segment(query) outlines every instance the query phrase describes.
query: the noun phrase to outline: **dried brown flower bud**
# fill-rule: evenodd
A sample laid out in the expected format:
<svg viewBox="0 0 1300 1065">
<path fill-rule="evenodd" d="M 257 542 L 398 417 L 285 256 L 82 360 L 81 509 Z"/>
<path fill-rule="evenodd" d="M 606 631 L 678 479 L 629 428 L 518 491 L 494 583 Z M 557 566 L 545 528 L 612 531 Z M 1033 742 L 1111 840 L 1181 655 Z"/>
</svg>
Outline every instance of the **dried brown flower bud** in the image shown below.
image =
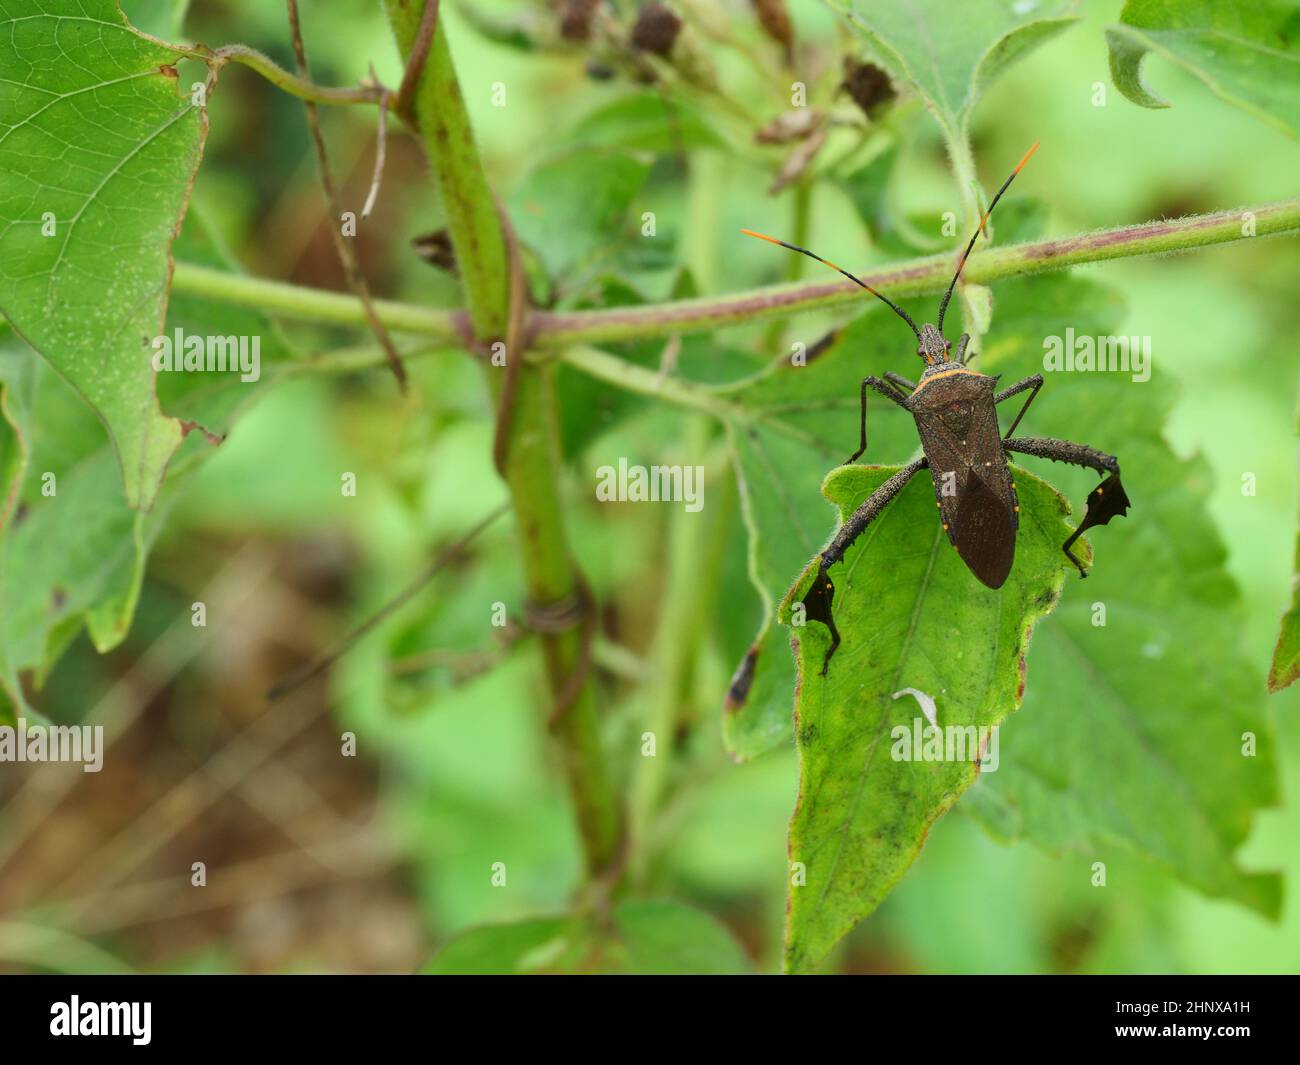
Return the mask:
<svg viewBox="0 0 1300 1065">
<path fill-rule="evenodd" d="M 459 276 L 455 254 L 449 235 L 446 228 L 414 237 L 410 243 L 419 257 L 430 264 L 455 276 Z"/>
<path fill-rule="evenodd" d="M 770 195 L 775 195 L 791 184 L 796 182 L 802 178 L 825 142 L 827 135 L 825 128 L 820 128 L 798 143 L 784 161 L 773 183 L 768 191 Z"/>
<path fill-rule="evenodd" d="M 785 0 L 750 0 L 763 29 L 771 39 L 781 45 L 788 62 L 793 54 L 794 39 L 792 25 Z"/>
<path fill-rule="evenodd" d="M 592 19 L 601 0 L 560 0 L 560 33 L 562 38 L 568 41 L 580 42 L 590 40 L 592 29 Z"/>
<path fill-rule="evenodd" d="M 634 49 L 649 52 L 666 58 L 670 55 L 682 26 L 682 19 L 667 6 L 654 0 L 641 7 L 631 33 L 631 43 Z"/>
<path fill-rule="evenodd" d="M 846 57 L 844 65 L 845 73 L 842 87 L 869 118 L 874 118 L 879 109 L 896 98 L 897 94 L 887 73 L 879 67 L 867 62 L 860 63 Z"/>
<path fill-rule="evenodd" d="M 807 136 L 820 126 L 826 117 L 821 111 L 811 108 L 794 108 L 776 116 L 759 129 L 754 136 L 757 142 L 767 144 L 787 143 Z"/>
</svg>

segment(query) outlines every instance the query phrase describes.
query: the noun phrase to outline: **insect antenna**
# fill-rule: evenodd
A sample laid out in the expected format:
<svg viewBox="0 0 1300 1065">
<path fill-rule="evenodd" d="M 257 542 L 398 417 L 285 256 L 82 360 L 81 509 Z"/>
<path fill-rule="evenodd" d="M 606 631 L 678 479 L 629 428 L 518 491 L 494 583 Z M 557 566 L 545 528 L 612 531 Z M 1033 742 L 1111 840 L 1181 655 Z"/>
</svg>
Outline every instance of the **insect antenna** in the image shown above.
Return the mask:
<svg viewBox="0 0 1300 1065">
<path fill-rule="evenodd" d="M 1036 141 L 1012 171 L 993 198 L 983 215 L 975 232 L 972 236 L 961 257 L 952 280 L 940 304 L 937 323 L 938 330 L 942 334 L 944 317 L 951 297 L 969 255 L 981 232 L 986 232 L 985 226 L 988 219 L 997 203 L 1020 171 L 1026 164 L 1040 145 Z"/>
<path fill-rule="evenodd" d="M 913 319 L 901 308 L 885 296 L 844 269 L 806 249 L 758 232 L 747 229 L 741 229 L 742 233 L 805 255 L 837 271 L 879 299 L 887 305 L 906 322 L 919 339 L 920 333 Z"/>
</svg>

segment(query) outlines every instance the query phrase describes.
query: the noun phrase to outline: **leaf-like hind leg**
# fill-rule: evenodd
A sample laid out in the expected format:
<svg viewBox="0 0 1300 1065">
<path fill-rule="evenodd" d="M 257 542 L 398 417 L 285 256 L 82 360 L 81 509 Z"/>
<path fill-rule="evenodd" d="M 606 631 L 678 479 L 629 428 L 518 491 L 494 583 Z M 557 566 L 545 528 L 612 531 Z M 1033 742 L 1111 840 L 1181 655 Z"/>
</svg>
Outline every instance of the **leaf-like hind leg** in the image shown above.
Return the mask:
<svg viewBox="0 0 1300 1065">
<path fill-rule="evenodd" d="M 897 390 L 880 378 L 871 375 L 862 380 L 860 392 L 860 446 L 842 465 L 851 465 L 866 451 L 867 445 L 866 425 L 867 403 L 867 388 L 871 388 L 900 406 L 906 408 L 905 400 Z"/>
<path fill-rule="evenodd" d="M 1087 496 L 1087 509 L 1084 519 L 1062 546 L 1062 550 L 1079 571 L 1082 578 L 1087 576 L 1086 570 L 1070 549 L 1073 544 L 1084 531 L 1095 526 L 1108 524 L 1112 518 L 1125 515 L 1131 504 L 1121 483 L 1119 463 L 1116 457 L 1082 444 L 1050 438 L 1022 438 L 1003 440 L 1004 450 L 1068 463 L 1110 474 Z"/>
<path fill-rule="evenodd" d="M 807 620 L 820 621 L 828 627 L 832 639 L 820 672 L 825 677 L 831 658 L 842 640 L 834 622 L 832 610 L 835 589 L 828 572 L 831 566 L 842 560 L 845 553 L 861 534 L 918 471 L 927 466 L 927 460 L 923 457 L 909 464 L 880 485 L 858 508 L 840 528 L 820 557 L 818 571 L 813 583 L 803 600 Z"/>
</svg>

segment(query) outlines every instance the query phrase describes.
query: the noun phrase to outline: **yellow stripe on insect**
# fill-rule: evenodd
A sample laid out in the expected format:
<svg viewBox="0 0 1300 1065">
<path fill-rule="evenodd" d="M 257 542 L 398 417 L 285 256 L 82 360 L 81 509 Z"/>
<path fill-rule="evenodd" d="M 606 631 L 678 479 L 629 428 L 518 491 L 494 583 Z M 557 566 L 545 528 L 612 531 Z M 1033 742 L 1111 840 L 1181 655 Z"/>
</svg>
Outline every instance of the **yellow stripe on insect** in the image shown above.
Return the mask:
<svg viewBox="0 0 1300 1065">
<path fill-rule="evenodd" d="M 911 394 L 914 396 L 920 392 L 929 382 L 942 378 L 957 375 L 966 374 L 979 376 L 978 372 L 963 368 L 959 368 L 945 371 L 923 378 L 918 384 L 916 390 Z"/>
</svg>

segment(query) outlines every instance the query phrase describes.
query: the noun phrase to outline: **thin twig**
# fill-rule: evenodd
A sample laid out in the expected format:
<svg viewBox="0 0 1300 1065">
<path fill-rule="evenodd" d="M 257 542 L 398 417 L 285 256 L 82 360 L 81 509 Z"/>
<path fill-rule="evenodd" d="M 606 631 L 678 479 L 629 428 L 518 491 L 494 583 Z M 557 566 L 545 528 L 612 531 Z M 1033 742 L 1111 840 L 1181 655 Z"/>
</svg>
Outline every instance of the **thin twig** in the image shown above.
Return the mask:
<svg viewBox="0 0 1300 1065">
<path fill-rule="evenodd" d="M 304 107 L 317 158 L 322 184 L 330 212 L 330 230 L 350 288 L 362 302 L 370 327 L 384 351 L 389 364 L 403 394 L 407 388 L 407 375 L 394 345 L 372 304 L 368 286 L 361 272 L 352 248 L 336 223 L 341 214 L 338 195 L 330 171 L 327 151 L 320 125 L 318 111 L 314 101 L 304 99 Z M 292 41 L 299 71 L 303 78 L 309 80 L 310 74 L 298 17 L 297 0 L 286 0 Z"/>
<path fill-rule="evenodd" d="M 460 555 L 473 540 L 509 509 L 507 504 L 503 504 L 492 511 L 460 539 L 440 552 L 431 565 L 397 595 L 343 639 L 337 648 L 302 667 L 279 682 L 268 691 L 267 698 L 273 701 L 279 699 L 327 669 L 363 637 L 404 605 L 450 562 Z"/>
<path fill-rule="evenodd" d="M 174 623 L 163 632 L 83 718 L 83 724 L 103 727 L 105 758 L 113 744 L 136 723 L 158 693 L 180 673 L 182 667 L 208 645 L 195 634 L 207 631 L 207 639 L 218 639 L 231 618 L 238 617 L 255 590 L 262 587 L 270 574 L 270 564 L 246 547 L 199 592 L 196 600 L 212 605 L 211 615 L 217 620 L 213 630 L 199 630 L 187 623 Z M 4 874 L 8 864 L 42 826 L 84 776 L 74 763 L 59 763 L 40 773 L 31 773 L 0 810 L 6 834 L 0 836 L 0 874 Z"/>
<path fill-rule="evenodd" d="M 381 185 L 386 156 L 387 116 L 389 92 L 385 88 L 381 95 L 379 108 L 375 165 L 370 188 L 361 212 L 361 218 L 368 218 L 372 211 Z"/>
<path fill-rule="evenodd" d="M 225 742 L 202 767 L 198 767 L 177 782 L 78 863 L 75 869 L 56 885 L 51 893 L 55 896 L 80 884 L 91 883 L 107 886 L 124 882 L 142 865 L 247 778 L 271 760 L 275 752 L 319 719 L 325 708 L 320 702 L 304 700 L 267 711 Z M 261 737 L 262 743 L 249 744 L 249 737 Z"/>
<path fill-rule="evenodd" d="M 216 71 L 228 63 L 234 62 L 252 69 L 278 88 L 301 99 L 332 105 L 365 104 L 376 103 L 391 95 L 384 87 L 376 82 L 355 87 L 333 87 L 316 85 L 283 69 L 261 51 L 239 44 L 233 44 L 211 49 L 199 44 L 180 53 L 186 56 L 206 63 Z"/>
<path fill-rule="evenodd" d="M 42 908 L 41 918 L 50 923 L 73 925 L 84 934 L 99 936 L 156 921 L 173 920 L 218 908 L 237 907 L 299 891 L 305 887 L 331 885 L 350 878 L 370 877 L 382 872 L 402 858 L 397 845 L 367 828 L 304 846 L 223 865 L 220 876 L 202 891 L 190 891 L 191 875 L 187 869 L 182 875 L 95 888 L 84 895 L 60 900 Z"/>
</svg>

